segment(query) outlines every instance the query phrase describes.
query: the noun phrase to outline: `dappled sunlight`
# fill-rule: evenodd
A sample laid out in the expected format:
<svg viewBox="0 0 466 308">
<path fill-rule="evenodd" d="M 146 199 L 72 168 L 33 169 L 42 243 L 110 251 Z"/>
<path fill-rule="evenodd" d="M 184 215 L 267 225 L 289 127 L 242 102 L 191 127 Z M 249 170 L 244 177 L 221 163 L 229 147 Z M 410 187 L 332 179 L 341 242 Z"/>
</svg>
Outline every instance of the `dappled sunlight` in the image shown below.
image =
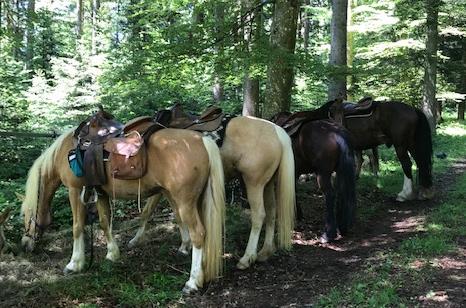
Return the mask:
<svg viewBox="0 0 466 308">
<path fill-rule="evenodd" d="M 387 234 L 384 233 L 377 236 L 362 240 L 362 243 L 361 241 L 360 246 L 368 248 L 370 247 L 384 245 L 395 242 L 395 239 L 390 236 Z"/>
<path fill-rule="evenodd" d="M 396 222 L 392 224 L 392 228 L 396 233 L 412 232 L 425 231 L 425 225 L 424 227 L 426 217 L 422 215 L 423 216 L 415 216 L 409 217 L 400 221 Z"/>
<path fill-rule="evenodd" d="M 423 302 L 427 302 L 424 304 L 428 304 L 435 305 L 435 303 L 439 303 L 446 302 L 449 300 L 449 296 L 447 295 L 447 291 L 441 290 L 439 291 L 430 291 L 425 295 L 419 296 L 419 300 Z"/>
</svg>

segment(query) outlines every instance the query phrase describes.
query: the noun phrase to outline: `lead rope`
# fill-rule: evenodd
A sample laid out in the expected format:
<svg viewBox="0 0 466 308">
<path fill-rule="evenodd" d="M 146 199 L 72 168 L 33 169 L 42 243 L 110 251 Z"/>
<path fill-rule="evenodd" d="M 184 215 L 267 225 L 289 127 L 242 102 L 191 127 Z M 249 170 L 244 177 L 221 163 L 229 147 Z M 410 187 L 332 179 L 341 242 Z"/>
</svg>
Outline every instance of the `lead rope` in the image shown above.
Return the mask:
<svg viewBox="0 0 466 308">
<path fill-rule="evenodd" d="M 113 217 L 115 202 L 116 198 L 115 189 L 115 173 L 112 173 L 112 200 L 110 209 L 111 213 L 110 218 L 110 232 L 113 232 Z"/>
<path fill-rule="evenodd" d="M 141 212 L 141 180 L 139 177 L 138 184 L 138 208 L 140 214 Z"/>
</svg>

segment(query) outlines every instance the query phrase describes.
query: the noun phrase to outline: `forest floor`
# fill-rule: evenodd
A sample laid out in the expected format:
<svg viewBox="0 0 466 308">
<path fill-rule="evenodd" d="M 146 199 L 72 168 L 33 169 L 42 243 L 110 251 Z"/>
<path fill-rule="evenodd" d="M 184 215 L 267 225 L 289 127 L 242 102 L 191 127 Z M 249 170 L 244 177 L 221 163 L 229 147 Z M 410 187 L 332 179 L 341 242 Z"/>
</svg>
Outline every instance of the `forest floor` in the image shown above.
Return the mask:
<svg viewBox="0 0 466 308">
<path fill-rule="evenodd" d="M 227 223 L 227 251 L 234 246 L 226 258 L 224 277 L 208 284 L 196 294 L 185 296 L 179 295 L 175 301 L 170 296 L 170 290 L 157 291 L 153 283 L 173 285 L 180 290 L 189 273 L 190 258 L 179 256 L 174 253 L 179 244 L 179 237 L 173 223 L 158 223 L 148 233 L 148 240 L 139 247 L 130 250 L 123 245 L 135 234 L 135 221 L 123 224 L 115 232 L 121 247 L 122 261 L 112 264 L 104 261 L 106 249 L 101 234 L 96 238 L 95 258 L 93 267 L 83 274 L 63 276 L 62 271 L 71 256 L 71 235 L 69 230 L 50 234 L 35 254 L 15 256 L 7 255 L 0 258 L 0 306 L 27 306 L 31 307 L 58 306 L 97 306 L 101 307 L 128 306 L 148 306 L 152 305 L 202 307 L 308 307 L 325 304 L 321 296 L 328 296 L 336 288 L 343 289 L 366 275 L 378 274 L 379 266 L 386 261 L 384 255 L 397 250 L 403 240 L 422 234 L 425 230 L 425 218 L 428 212 L 444 202 L 457 178 L 466 171 L 466 161 L 457 161 L 451 168 L 435 177 L 436 193 L 434 199 L 427 201 L 398 202 L 375 187 L 358 192 L 358 205 L 361 215 L 350 235 L 331 244 L 320 244 L 317 240 L 322 228 L 323 196 L 312 185 L 300 184 L 297 199 L 300 204 L 305 205 L 305 223 L 300 223 L 295 232 L 292 250 L 288 252 L 279 252 L 263 263 L 257 263 L 247 270 L 236 270 L 235 265 L 246 244 L 249 230 L 247 223 L 247 209 L 242 209 L 233 229 L 237 234 L 232 235 Z M 400 267 L 399 272 L 389 274 L 403 277 L 403 282 L 394 286 L 404 305 L 427 307 L 466 307 L 466 237 L 456 239 L 460 248 L 435 257 L 428 265 L 423 259 L 412 259 L 410 265 L 419 275 L 405 272 Z M 158 298 L 144 302 L 145 290 L 156 293 Z M 173 280 L 164 276 L 154 276 L 156 272 L 165 273 L 178 277 Z M 235 227 L 245 222 L 241 228 Z M 152 227 L 156 224 L 153 218 Z"/>
</svg>

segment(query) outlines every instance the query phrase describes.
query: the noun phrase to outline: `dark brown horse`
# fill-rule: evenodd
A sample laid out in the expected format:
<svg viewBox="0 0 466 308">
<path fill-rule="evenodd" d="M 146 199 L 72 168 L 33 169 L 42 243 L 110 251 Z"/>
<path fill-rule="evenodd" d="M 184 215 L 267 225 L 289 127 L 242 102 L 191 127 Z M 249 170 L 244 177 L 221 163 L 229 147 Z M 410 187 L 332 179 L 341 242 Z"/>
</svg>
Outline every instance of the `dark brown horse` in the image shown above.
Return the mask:
<svg viewBox="0 0 466 308">
<path fill-rule="evenodd" d="M 345 128 L 335 122 L 326 120 L 319 120 L 315 121 L 301 121 L 293 131 L 289 131 L 291 138 L 295 161 L 295 174 L 297 178 L 300 174 L 316 173 L 319 188 L 324 192 L 326 206 L 325 229 L 320 241 L 325 242 L 334 240 L 337 235 L 337 226 L 341 235 L 345 235 L 352 224 L 356 206 L 355 183 L 354 155 L 349 140 L 349 135 Z M 272 121 L 283 127 L 287 127 L 287 120 L 291 114 L 286 112 L 280 112 L 273 117 Z M 336 172 L 336 184 L 332 185 L 332 172 Z M 302 211 L 298 205 L 298 218 L 302 217 Z M 334 208 L 335 202 L 337 205 L 336 218 Z"/>
<path fill-rule="evenodd" d="M 339 100 L 323 106 L 329 107 L 328 111 L 337 121 L 341 121 L 353 136 L 355 149 L 360 150 L 368 149 L 381 144 L 385 144 L 389 147 L 393 144 L 404 173 L 404 182 L 402 191 L 397 196 L 397 201 L 404 201 L 418 198 L 422 200 L 431 198 L 433 194 L 432 189 L 432 140 L 430 127 L 426 117 L 422 111 L 414 107 L 396 101 L 380 102 L 367 100 L 367 104 L 362 111 L 357 105 Z M 418 194 L 414 192 L 413 186 L 412 163 L 409 153 L 414 160 L 418 169 L 418 180 L 420 187 Z"/>
</svg>

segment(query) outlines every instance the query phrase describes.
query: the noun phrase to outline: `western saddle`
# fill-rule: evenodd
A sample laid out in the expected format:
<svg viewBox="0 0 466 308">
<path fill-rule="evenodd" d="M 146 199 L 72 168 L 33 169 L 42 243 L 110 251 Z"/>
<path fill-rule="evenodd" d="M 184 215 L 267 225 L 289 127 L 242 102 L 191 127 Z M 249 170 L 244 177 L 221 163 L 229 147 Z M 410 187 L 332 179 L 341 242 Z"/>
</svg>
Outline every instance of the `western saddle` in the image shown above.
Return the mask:
<svg viewBox="0 0 466 308">
<path fill-rule="evenodd" d="M 76 139 L 77 147 L 76 151 L 83 151 L 83 172 L 85 185 L 81 194 L 81 201 L 86 204 L 94 204 L 97 200 L 99 192 L 101 193 L 100 186 L 107 184 L 107 176 L 104 163 L 106 160 L 110 163 L 111 177 L 118 179 L 140 179 L 145 173 L 147 156 L 143 138 L 141 128 L 135 126 L 129 127 L 115 120 L 113 116 L 107 112 L 100 106 L 99 111 L 80 124 L 73 134 Z M 144 126 L 143 131 L 153 123 Z M 105 157 L 108 152 L 108 158 Z"/>
</svg>

